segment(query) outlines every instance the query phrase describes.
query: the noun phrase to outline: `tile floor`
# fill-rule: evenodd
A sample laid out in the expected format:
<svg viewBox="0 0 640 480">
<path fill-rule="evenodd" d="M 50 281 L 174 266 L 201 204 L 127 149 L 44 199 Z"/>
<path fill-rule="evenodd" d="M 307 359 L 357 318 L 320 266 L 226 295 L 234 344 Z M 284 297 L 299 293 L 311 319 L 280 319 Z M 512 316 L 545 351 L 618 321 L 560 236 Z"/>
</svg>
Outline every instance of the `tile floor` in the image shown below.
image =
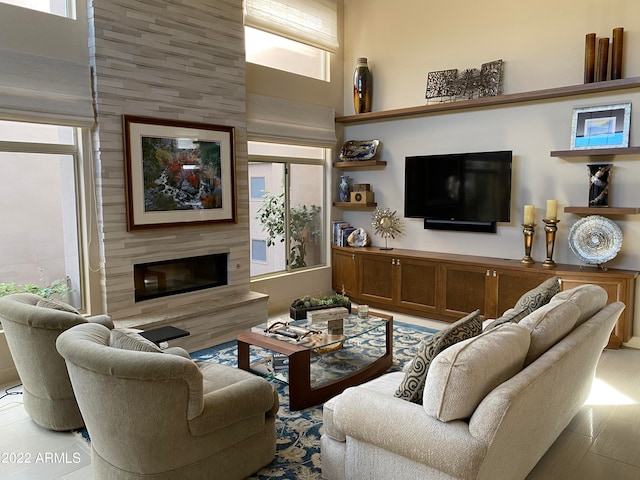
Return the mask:
<svg viewBox="0 0 640 480">
<path fill-rule="evenodd" d="M 591 397 L 530 474 L 526 480 L 635 480 L 640 479 L 640 350 L 622 348 L 616 351 L 604 351 L 599 364 Z M 10 395 L 0 399 L 0 479 L 5 480 L 92 480 L 93 476 L 90 464 L 90 449 L 83 439 L 71 433 L 51 432 L 41 428 L 32 422 L 24 410 L 20 395 Z M 396 319 L 438 328 L 445 324 L 394 314 Z M 0 386 L 0 396 L 11 386 Z"/>
</svg>

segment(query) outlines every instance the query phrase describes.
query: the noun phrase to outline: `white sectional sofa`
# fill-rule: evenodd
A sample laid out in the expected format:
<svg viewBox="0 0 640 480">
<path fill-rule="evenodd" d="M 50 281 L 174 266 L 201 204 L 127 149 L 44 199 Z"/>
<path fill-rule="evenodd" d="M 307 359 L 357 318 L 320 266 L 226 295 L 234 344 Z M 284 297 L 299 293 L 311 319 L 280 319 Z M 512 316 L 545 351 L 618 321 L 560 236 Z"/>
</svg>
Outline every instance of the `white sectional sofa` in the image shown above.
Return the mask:
<svg viewBox="0 0 640 480">
<path fill-rule="evenodd" d="M 597 362 L 613 328 L 625 305 L 617 301 L 606 306 L 607 294 L 600 286 L 584 285 L 556 294 L 551 300 L 516 323 L 507 322 L 446 348 L 433 359 L 427 373 L 422 405 L 394 396 L 406 373 L 401 372 L 388 373 L 365 384 L 347 389 L 324 405 L 324 433 L 321 438 L 322 472 L 326 480 L 389 479 L 459 479 L 512 480 L 524 479 L 582 406 L 589 394 Z"/>
</svg>

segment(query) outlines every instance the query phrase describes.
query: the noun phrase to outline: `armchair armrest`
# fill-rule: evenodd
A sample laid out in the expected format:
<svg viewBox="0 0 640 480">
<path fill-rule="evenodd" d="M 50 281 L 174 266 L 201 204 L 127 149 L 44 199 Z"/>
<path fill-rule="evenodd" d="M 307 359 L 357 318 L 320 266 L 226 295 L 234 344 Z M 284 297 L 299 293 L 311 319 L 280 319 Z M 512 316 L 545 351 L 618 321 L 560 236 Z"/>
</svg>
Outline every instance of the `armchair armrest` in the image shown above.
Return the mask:
<svg viewBox="0 0 640 480">
<path fill-rule="evenodd" d="M 278 398 L 272 385 L 262 377 L 249 378 L 208 393 L 204 394 L 204 409 L 200 415 L 189 421 L 189 427 L 192 435 L 203 435 L 220 428 L 223 428 L 241 420 L 258 415 L 267 415 L 278 409 Z"/>
<path fill-rule="evenodd" d="M 184 349 L 180 347 L 169 347 L 165 349 L 164 348 L 163 353 L 168 354 L 176 355 L 191 360 L 191 357 L 189 353 Z"/>
<path fill-rule="evenodd" d="M 96 323 L 101 324 L 110 329 L 110 330 L 114 328 L 114 325 L 112 321 L 110 316 L 105 314 L 100 314 L 102 315 L 94 315 L 96 316 L 87 317 L 87 321 L 91 323 Z"/>
<path fill-rule="evenodd" d="M 467 478 L 476 472 L 486 453 L 486 445 L 470 435 L 468 423 L 461 421 L 442 422 L 428 415 L 422 406 L 382 393 L 359 387 L 351 387 L 334 400 L 334 427 L 348 437 L 377 446 L 401 456 L 432 467 L 457 478 Z"/>
</svg>

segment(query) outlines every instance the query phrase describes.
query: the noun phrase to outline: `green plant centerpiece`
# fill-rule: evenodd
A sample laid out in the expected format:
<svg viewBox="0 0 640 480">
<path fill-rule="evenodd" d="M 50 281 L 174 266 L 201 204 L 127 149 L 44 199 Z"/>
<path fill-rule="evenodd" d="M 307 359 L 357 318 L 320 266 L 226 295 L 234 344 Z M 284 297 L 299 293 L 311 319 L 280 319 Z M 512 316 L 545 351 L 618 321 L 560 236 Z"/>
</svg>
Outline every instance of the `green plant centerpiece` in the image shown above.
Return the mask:
<svg viewBox="0 0 640 480">
<path fill-rule="evenodd" d="M 295 320 L 306 319 L 308 311 L 338 307 L 344 307 L 351 311 L 351 305 L 350 300 L 346 295 L 336 293 L 336 294 L 320 297 L 319 298 L 308 296 L 308 295 L 293 301 L 290 308 L 290 317 Z"/>
</svg>

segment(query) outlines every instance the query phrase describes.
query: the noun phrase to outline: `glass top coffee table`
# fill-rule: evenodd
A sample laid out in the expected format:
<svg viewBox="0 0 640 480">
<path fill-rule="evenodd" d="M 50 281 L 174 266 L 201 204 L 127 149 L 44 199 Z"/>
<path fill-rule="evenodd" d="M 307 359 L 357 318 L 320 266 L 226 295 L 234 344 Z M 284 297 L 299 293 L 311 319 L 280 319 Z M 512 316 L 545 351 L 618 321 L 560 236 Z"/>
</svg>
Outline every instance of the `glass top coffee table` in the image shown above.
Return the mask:
<svg viewBox="0 0 640 480">
<path fill-rule="evenodd" d="M 299 410 L 322 403 L 339 394 L 348 387 L 363 383 L 386 372 L 392 365 L 393 317 L 371 311 L 368 319 L 357 319 L 352 314 L 342 323 L 342 333 L 336 333 L 334 324 L 330 334 L 328 321 L 311 323 L 307 320 L 287 320 L 289 326 L 286 331 L 293 333 L 297 338 L 275 333 L 265 333 L 263 329 L 257 328 L 242 332 L 237 336 L 238 352 L 238 367 L 250 371 L 250 346 L 257 346 L 288 357 L 289 370 L 288 374 L 290 405 L 290 410 Z M 311 376 L 312 357 L 339 350 L 343 346 L 348 347 L 357 338 L 378 330 L 383 331 L 381 344 L 376 357 L 356 367 L 354 371 L 317 385 L 312 385 Z M 318 333 L 304 335 L 309 329 Z M 355 353 L 358 347 L 354 346 Z"/>
</svg>

